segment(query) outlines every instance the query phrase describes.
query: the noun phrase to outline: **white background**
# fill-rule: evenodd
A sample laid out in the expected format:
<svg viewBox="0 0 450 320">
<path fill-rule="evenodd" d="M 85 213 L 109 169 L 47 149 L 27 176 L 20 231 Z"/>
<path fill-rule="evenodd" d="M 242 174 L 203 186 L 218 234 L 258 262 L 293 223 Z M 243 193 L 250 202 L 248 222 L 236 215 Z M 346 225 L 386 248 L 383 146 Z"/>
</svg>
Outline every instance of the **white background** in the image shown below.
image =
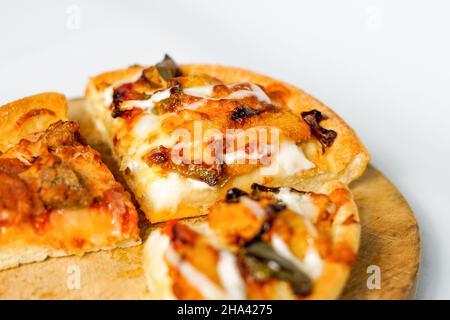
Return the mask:
<svg viewBox="0 0 450 320">
<path fill-rule="evenodd" d="M 246 67 L 300 86 L 332 107 L 354 127 L 371 152 L 374 162 L 401 190 L 413 208 L 420 223 L 422 243 L 422 265 L 418 298 L 450 298 L 450 176 L 449 172 L 450 144 L 450 6 L 448 1 L 274 1 L 106 1 L 15 1 L 1 4 L 0 17 L 0 103 L 43 91 L 60 91 L 71 97 L 81 96 L 88 76 L 134 63 L 149 64 L 159 61 L 166 51 L 181 63 L 196 62 L 216 63 Z"/>
</svg>

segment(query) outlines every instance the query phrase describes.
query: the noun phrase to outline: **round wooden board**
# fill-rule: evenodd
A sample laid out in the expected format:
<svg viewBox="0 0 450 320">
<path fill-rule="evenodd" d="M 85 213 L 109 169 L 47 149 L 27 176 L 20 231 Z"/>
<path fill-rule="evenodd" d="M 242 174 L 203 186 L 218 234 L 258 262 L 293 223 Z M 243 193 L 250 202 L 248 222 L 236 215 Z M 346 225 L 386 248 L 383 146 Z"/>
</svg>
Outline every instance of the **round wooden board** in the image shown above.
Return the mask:
<svg viewBox="0 0 450 320">
<path fill-rule="evenodd" d="M 418 226 L 413 213 L 404 198 L 391 182 L 372 166 L 369 166 L 363 177 L 350 185 L 359 209 L 362 227 L 362 237 L 358 258 L 342 295 L 341 299 L 410 299 L 415 297 L 420 258 L 420 243 Z M 148 297 L 142 266 L 142 246 L 91 253 L 81 257 L 68 257 L 52 259 L 0 272 L 0 299 L 144 299 Z M 100 151 L 105 161 L 111 168 L 113 172 L 117 172 L 117 168 L 112 161 L 111 157 L 104 145 L 99 142 L 98 134 L 92 122 L 86 115 L 84 101 L 78 98 L 69 102 L 69 117 L 78 121 L 83 134 L 89 143 Z M 380 288 L 369 289 L 374 274 L 374 270 L 380 270 Z M 151 227 L 143 220 L 143 240 Z M 81 276 L 78 289 L 76 275 Z"/>
</svg>

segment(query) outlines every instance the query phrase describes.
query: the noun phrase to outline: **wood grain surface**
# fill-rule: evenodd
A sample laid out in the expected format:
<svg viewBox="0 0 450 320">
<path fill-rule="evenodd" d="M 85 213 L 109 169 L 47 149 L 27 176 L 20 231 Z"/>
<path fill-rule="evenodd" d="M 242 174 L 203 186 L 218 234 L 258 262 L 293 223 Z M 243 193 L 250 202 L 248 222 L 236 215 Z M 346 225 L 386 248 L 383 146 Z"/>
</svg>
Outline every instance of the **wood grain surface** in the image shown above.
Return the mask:
<svg viewBox="0 0 450 320">
<path fill-rule="evenodd" d="M 417 283 L 420 260 L 420 245 L 419 230 L 414 215 L 405 199 L 390 181 L 373 166 L 369 166 L 363 177 L 351 185 L 360 214 L 362 227 L 361 245 L 358 258 L 342 295 L 341 299 L 407 299 L 414 298 Z M 77 256 L 52 259 L 0 272 L 0 299 L 144 299 L 148 297 L 142 266 L 142 245 L 137 247 L 90 253 L 82 257 Z M 92 121 L 86 116 L 84 100 L 71 100 L 69 117 L 80 122 L 82 133 L 91 145 L 100 150 L 105 161 L 111 168 L 114 173 L 118 171 L 106 148 L 100 141 Z M 369 289 L 372 282 L 373 270 L 380 270 L 380 288 Z M 142 235 L 144 240 L 151 227 L 143 221 Z M 78 273 L 80 277 L 79 288 L 74 278 Z"/>
</svg>

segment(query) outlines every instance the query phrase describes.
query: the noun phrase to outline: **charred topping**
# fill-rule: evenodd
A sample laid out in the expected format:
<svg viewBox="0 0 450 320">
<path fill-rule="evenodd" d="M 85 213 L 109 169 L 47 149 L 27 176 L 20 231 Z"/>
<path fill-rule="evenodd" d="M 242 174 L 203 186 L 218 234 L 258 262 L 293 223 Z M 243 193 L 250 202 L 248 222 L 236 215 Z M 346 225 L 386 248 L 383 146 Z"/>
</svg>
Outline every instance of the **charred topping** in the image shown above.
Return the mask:
<svg viewBox="0 0 450 320">
<path fill-rule="evenodd" d="M 158 146 L 160 147 L 151 150 L 147 155 L 147 160 L 153 164 L 163 164 L 169 161 L 170 159 L 170 149 L 163 146 Z"/>
<path fill-rule="evenodd" d="M 156 67 L 159 72 L 159 73 L 163 79 L 167 81 L 175 77 L 181 76 L 183 74 L 182 73 L 179 67 L 171 57 L 167 54 L 165 54 L 164 59 L 160 62 L 156 64 Z"/>
<path fill-rule="evenodd" d="M 202 164 L 183 164 L 176 166 L 176 171 L 181 174 L 189 178 L 196 179 L 202 181 L 206 183 L 210 186 L 220 186 L 224 184 L 227 179 L 225 175 L 225 164 L 215 164 L 209 165 L 204 163 Z"/>
<path fill-rule="evenodd" d="M 120 117 L 123 111 L 120 108 L 120 106 L 123 101 L 134 100 L 143 100 L 149 98 L 146 94 L 138 92 L 133 89 L 133 83 L 127 83 L 120 86 L 114 90 L 113 95 L 113 102 L 111 107 L 112 109 L 112 117 L 115 118 Z"/>
<path fill-rule="evenodd" d="M 258 263 L 267 267 L 265 271 L 266 271 L 268 278 L 273 277 L 289 282 L 295 294 L 302 296 L 308 295 L 312 289 L 312 281 L 307 275 L 288 260 L 282 257 L 268 244 L 262 241 L 254 242 L 244 248 L 244 255 L 247 257 L 252 257 L 256 263 L 254 266 L 258 267 Z M 274 264 L 278 267 L 272 269 L 269 263 Z"/>
<path fill-rule="evenodd" d="M 265 192 L 278 193 L 280 189 L 279 187 L 269 187 L 265 186 L 255 183 L 254 182 L 251 186 L 251 189 L 254 191 Z"/>
<path fill-rule="evenodd" d="M 159 102 L 157 104 L 152 110 L 153 113 L 157 115 L 161 115 L 167 112 L 173 112 L 182 104 L 181 99 L 181 95 L 183 92 L 181 84 L 175 79 L 169 81 L 168 85 L 170 92 L 170 96 L 166 99 Z"/>
<path fill-rule="evenodd" d="M 265 233 L 270 230 L 275 219 L 278 214 L 282 211 L 286 209 L 286 205 L 279 203 L 275 204 L 272 204 L 267 206 L 266 210 L 267 214 L 267 218 L 265 222 L 263 224 L 259 232 L 251 239 L 246 242 L 245 246 L 248 246 L 255 242 L 263 241 L 262 240 L 262 238 Z"/>
<path fill-rule="evenodd" d="M 229 189 L 226 194 L 226 199 L 225 199 L 227 203 L 235 203 L 239 202 L 239 198 L 243 196 L 248 196 L 248 193 L 240 189 L 236 188 L 231 188 L 233 189 Z"/>
<path fill-rule="evenodd" d="M 234 109 L 230 116 L 230 119 L 239 123 L 242 123 L 246 118 L 254 116 L 259 114 L 263 111 L 262 110 L 254 109 L 248 107 L 244 105 L 240 105 Z"/>
<path fill-rule="evenodd" d="M 176 221 L 177 220 L 171 220 L 173 221 L 169 221 L 166 228 L 166 232 L 171 240 L 174 244 L 175 246 L 180 245 L 190 245 L 194 243 L 197 237 L 197 234 L 188 227 L 185 225 Z"/>
<path fill-rule="evenodd" d="M 203 164 L 183 163 L 174 163 L 171 158 L 171 149 L 162 146 L 153 149 L 144 156 L 144 160 L 149 165 L 158 165 L 163 169 L 169 171 L 174 171 L 185 177 L 202 181 L 206 183 L 210 186 L 219 186 L 226 182 L 227 179 L 225 169 L 225 164 L 215 163 L 211 164 L 201 163 Z"/>
<path fill-rule="evenodd" d="M 241 250 L 241 259 L 249 270 L 252 275 L 257 274 L 261 277 L 259 280 L 264 282 L 272 277 L 289 282 L 295 294 L 302 296 L 306 296 L 311 292 L 312 286 L 312 281 L 305 273 L 289 261 L 278 254 L 269 244 L 262 240 L 262 236 L 270 229 L 277 215 L 287 207 L 283 204 L 272 204 L 267 207 L 268 218 L 262 226 L 258 234 L 252 239 L 247 242 Z M 277 268 L 272 268 L 274 263 Z"/>
<path fill-rule="evenodd" d="M 321 121 L 328 118 L 319 111 L 314 109 L 310 111 L 301 113 L 302 117 L 311 129 L 312 134 L 318 139 L 322 146 L 323 153 L 325 152 L 325 148 L 331 146 L 337 136 L 336 132 L 332 130 L 326 129 L 320 126 Z"/>
<path fill-rule="evenodd" d="M 279 193 L 282 187 L 274 187 L 270 187 L 262 185 L 255 183 L 254 182 L 251 186 L 252 192 L 253 190 L 253 194 L 255 197 L 258 193 L 259 192 L 264 192 Z M 287 187 L 292 192 L 295 192 L 301 194 L 306 194 L 309 192 L 298 190 L 296 189 L 291 187 Z M 283 187 L 283 188 L 287 188 L 285 187 Z"/>
<path fill-rule="evenodd" d="M 274 216 L 278 213 L 286 209 L 286 205 L 285 205 L 281 203 L 275 203 L 277 204 L 272 204 L 268 205 L 267 210 L 269 216 Z"/>
<path fill-rule="evenodd" d="M 173 79 L 174 77 L 181 76 L 181 71 L 177 64 L 166 54 L 163 60 L 154 66 L 144 69 L 140 78 L 136 82 L 124 84 L 114 89 L 113 96 L 113 102 L 111 106 L 112 112 L 112 117 L 115 118 L 121 116 L 122 112 L 120 106 L 123 101 L 132 100 L 144 100 L 151 97 L 144 92 L 148 90 L 152 90 L 163 87 L 166 81 Z"/>
</svg>

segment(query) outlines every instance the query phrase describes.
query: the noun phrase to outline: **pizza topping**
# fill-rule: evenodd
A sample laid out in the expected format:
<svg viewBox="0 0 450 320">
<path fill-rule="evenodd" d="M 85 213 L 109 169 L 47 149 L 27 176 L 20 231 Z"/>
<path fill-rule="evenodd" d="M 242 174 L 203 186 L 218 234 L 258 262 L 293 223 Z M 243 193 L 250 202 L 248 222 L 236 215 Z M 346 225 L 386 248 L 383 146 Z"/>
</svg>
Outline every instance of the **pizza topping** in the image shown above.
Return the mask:
<svg viewBox="0 0 450 320">
<path fill-rule="evenodd" d="M 261 206 L 258 202 L 248 197 L 245 196 L 240 198 L 240 201 L 245 207 L 249 209 L 256 218 L 261 220 L 266 218 L 267 214 L 265 210 Z"/>
<path fill-rule="evenodd" d="M 181 76 L 182 74 L 180 69 L 173 59 L 168 55 L 166 54 L 161 62 L 157 63 L 156 66 L 157 69 L 162 78 L 167 81 L 175 77 Z"/>
<path fill-rule="evenodd" d="M 3 214 L 0 217 L 0 226 L 5 223 L 17 223 L 23 220 L 27 217 L 32 214 L 35 203 L 39 199 L 34 199 L 31 191 L 24 181 L 23 181 L 15 175 L 10 174 L 0 171 L 0 210 Z"/>
<path fill-rule="evenodd" d="M 151 201 L 154 210 L 168 210 L 175 211 L 182 200 L 191 196 L 192 196 L 191 191 L 199 191 L 210 192 L 212 188 L 207 183 L 187 178 L 187 179 L 174 172 L 170 172 L 166 177 L 162 177 L 145 185 L 145 189 L 140 192 Z"/>
<path fill-rule="evenodd" d="M 279 151 L 273 154 L 271 160 L 270 165 L 261 168 L 261 174 L 265 176 L 271 176 L 275 175 L 283 177 L 288 177 L 294 175 L 300 174 L 301 172 L 309 170 L 315 168 L 315 164 L 308 159 L 305 155 L 301 147 L 297 145 L 292 141 L 286 140 L 288 141 L 282 141 L 279 147 Z"/>
<path fill-rule="evenodd" d="M 255 183 L 254 182 L 251 186 L 251 189 L 255 192 L 253 193 L 261 192 L 265 192 L 278 193 L 280 189 L 279 187 L 270 187 Z"/>
<path fill-rule="evenodd" d="M 248 196 L 248 193 L 240 189 L 236 188 L 231 188 L 233 189 L 229 189 L 226 194 L 226 202 L 231 203 L 237 203 L 239 202 L 239 198 L 243 196 Z"/>
<path fill-rule="evenodd" d="M 26 162 L 21 160 L 22 159 L 14 158 L 0 158 L 0 172 L 3 172 L 7 174 L 16 175 L 26 170 L 30 164 L 27 160 Z"/>
<path fill-rule="evenodd" d="M 313 135 L 318 139 L 322 146 L 323 152 L 325 152 L 325 147 L 330 147 L 333 143 L 337 136 L 336 132 L 332 130 L 326 129 L 320 126 L 321 121 L 328 118 L 319 111 L 315 109 L 307 112 L 304 112 L 301 114 L 304 121 L 308 124 L 311 129 Z"/>
<path fill-rule="evenodd" d="M 90 205 L 93 200 L 92 196 L 86 188 L 80 176 L 71 168 L 56 158 L 50 159 L 39 159 L 33 164 L 37 167 L 42 166 L 41 170 L 31 170 L 22 176 L 40 197 L 47 208 L 52 209 L 56 209 L 68 207 L 86 207 Z M 52 164 L 44 163 L 51 160 Z"/>
<path fill-rule="evenodd" d="M 287 261 L 289 261 L 297 270 L 301 270 L 303 274 L 314 279 L 318 278 L 322 272 L 323 262 L 320 256 L 316 250 L 310 245 L 305 254 L 303 261 L 300 261 L 291 251 L 288 245 L 284 242 L 280 236 L 274 234 L 271 238 L 271 246 L 278 255 Z"/>
<path fill-rule="evenodd" d="M 262 241 L 254 242 L 244 247 L 244 255 L 253 257 L 262 262 L 269 267 L 265 270 L 268 276 L 280 279 L 290 283 L 295 294 L 306 296 L 312 291 L 312 283 L 309 277 L 292 263 L 291 261 L 282 256 L 274 250 L 274 248 L 268 244 Z"/>
<path fill-rule="evenodd" d="M 236 108 L 235 108 L 230 116 L 230 119 L 239 123 L 242 123 L 245 119 L 245 118 L 260 114 L 263 110 L 253 109 L 243 105 L 241 105 Z"/>
<path fill-rule="evenodd" d="M 112 188 L 105 191 L 103 195 L 103 202 L 108 210 L 112 214 L 113 220 L 112 222 L 115 227 L 112 234 L 118 237 L 122 232 L 122 226 L 125 230 L 128 226 L 125 224 L 130 221 L 126 221 L 128 209 L 127 208 L 122 188 L 116 187 L 117 188 Z"/>
<path fill-rule="evenodd" d="M 112 118 L 120 117 L 123 111 L 121 107 L 122 102 L 132 100 L 144 100 L 148 98 L 148 95 L 134 90 L 132 83 L 126 83 L 114 89 L 113 95 L 112 110 Z"/>
<path fill-rule="evenodd" d="M 227 299 L 241 300 L 246 298 L 246 285 L 242 277 L 241 272 L 239 268 L 239 262 L 234 254 L 227 250 L 220 250 L 219 261 L 217 266 L 217 270 L 222 284 L 227 294 Z"/>
<path fill-rule="evenodd" d="M 181 224 L 174 220 L 169 221 L 165 230 L 167 234 L 175 246 L 180 246 L 185 245 L 190 246 L 194 245 L 197 238 L 197 234 L 192 230 L 185 225 Z"/>
<path fill-rule="evenodd" d="M 229 190 L 224 202 L 219 203 L 209 214 L 207 232 L 201 232 L 176 222 L 169 222 L 171 245 L 177 256 L 167 257 L 169 262 L 204 298 L 228 298 L 232 297 L 241 299 L 255 296 L 255 290 L 273 289 L 274 280 L 288 283 L 292 289 L 292 293 L 301 298 L 311 294 L 314 282 L 324 273 L 324 260 L 351 265 L 355 254 L 341 242 L 334 243 L 325 229 L 321 228 L 311 215 L 305 213 L 302 207 L 299 213 L 294 211 L 294 202 L 309 202 L 317 206 L 315 210 L 327 211 L 330 203 L 327 195 L 301 191 L 292 188 L 274 187 L 253 184 L 251 193 L 235 188 Z M 212 264 L 199 263 L 196 259 L 200 254 Z M 206 253 L 200 247 L 205 245 L 205 241 L 214 252 Z M 177 297 L 186 298 L 186 292 L 174 291 Z M 217 278 L 211 276 L 212 272 L 217 273 Z M 310 230 L 311 225 L 315 232 Z"/>
<path fill-rule="evenodd" d="M 170 159 L 171 155 L 170 149 L 164 146 L 160 146 L 157 148 L 153 149 L 147 154 L 146 158 L 148 163 L 151 164 L 164 164 L 169 162 L 171 158 Z"/>
<path fill-rule="evenodd" d="M 231 210 L 242 213 L 236 213 L 232 218 L 241 221 L 245 224 L 238 227 L 236 223 L 220 224 L 220 216 L 226 213 L 226 209 L 217 209 L 210 213 L 209 222 L 213 228 L 221 237 L 225 243 L 233 248 L 237 247 L 241 261 L 247 270 L 247 275 L 261 282 L 274 278 L 290 282 L 295 293 L 303 296 L 308 294 L 311 290 L 312 283 L 311 279 L 317 279 L 322 273 L 323 261 L 319 253 L 315 248 L 314 239 L 319 237 L 315 224 L 321 207 L 325 212 L 329 206 L 329 202 L 324 199 L 325 195 L 314 195 L 314 201 L 322 202 L 320 208 L 313 202 L 312 193 L 289 188 L 277 187 L 269 187 L 254 183 L 251 195 L 238 189 L 231 189 L 227 198 L 234 201 L 230 203 L 240 203 L 244 208 L 248 208 L 254 213 L 263 210 L 265 216 L 258 217 L 264 220 L 259 229 L 252 228 L 255 223 L 247 220 L 243 210 L 238 207 Z M 249 237 L 246 231 L 252 229 L 253 236 Z M 281 236 L 291 239 L 289 245 Z M 295 220 L 295 213 L 302 217 Z M 327 242 L 323 242 L 322 246 L 327 246 Z M 323 233 L 320 237 L 326 237 Z M 259 207 L 257 211 L 255 204 Z M 300 238 L 303 242 L 299 243 Z"/>
<path fill-rule="evenodd" d="M 190 163 L 184 163 L 182 162 L 178 164 L 171 160 L 171 149 L 161 146 L 151 150 L 144 157 L 144 159 L 148 165 L 158 165 L 163 169 L 167 171 L 173 171 L 187 178 L 199 180 L 206 183 L 210 186 L 217 186 L 222 184 L 226 181 L 225 170 L 225 165 L 217 163 L 209 164 L 204 163 L 200 164 Z"/>
<path fill-rule="evenodd" d="M 288 208 L 294 212 L 303 216 L 312 221 L 317 221 L 319 213 L 319 209 L 312 201 L 308 193 L 300 192 L 292 188 L 280 188 L 278 193 L 274 196 L 279 200 L 286 204 Z"/>
<path fill-rule="evenodd" d="M 246 299 L 246 286 L 241 274 L 238 264 L 238 261 L 234 254 L 227 250 L 213 247 L 205 237 L 187 226 L 176 221 L 170 221 L 163 232 L 170 238 L 170 243 L 164 251 L 164 255 L 171 267 L 175 269 L 193 288 L 201 294 L 203 298 L 212 299 Z M 186 297 L 186 289 L 181 283 L 175 283 L 173 287 L 175 295 L 182 298 Z M 202 256 L 199 259 L 195 252 L 201 252 Z"/>
<path fill-rule="evenodd" d="M 54 148 L 62 146 L 68 146 L 82 144 L 82 140 L 79 132 L 79 128 L 75 121 L 64 121 L 60 120 L 49 127 L 43 134 L 41 139 L 44 145 L 50 148 Z"/>
</svg>

